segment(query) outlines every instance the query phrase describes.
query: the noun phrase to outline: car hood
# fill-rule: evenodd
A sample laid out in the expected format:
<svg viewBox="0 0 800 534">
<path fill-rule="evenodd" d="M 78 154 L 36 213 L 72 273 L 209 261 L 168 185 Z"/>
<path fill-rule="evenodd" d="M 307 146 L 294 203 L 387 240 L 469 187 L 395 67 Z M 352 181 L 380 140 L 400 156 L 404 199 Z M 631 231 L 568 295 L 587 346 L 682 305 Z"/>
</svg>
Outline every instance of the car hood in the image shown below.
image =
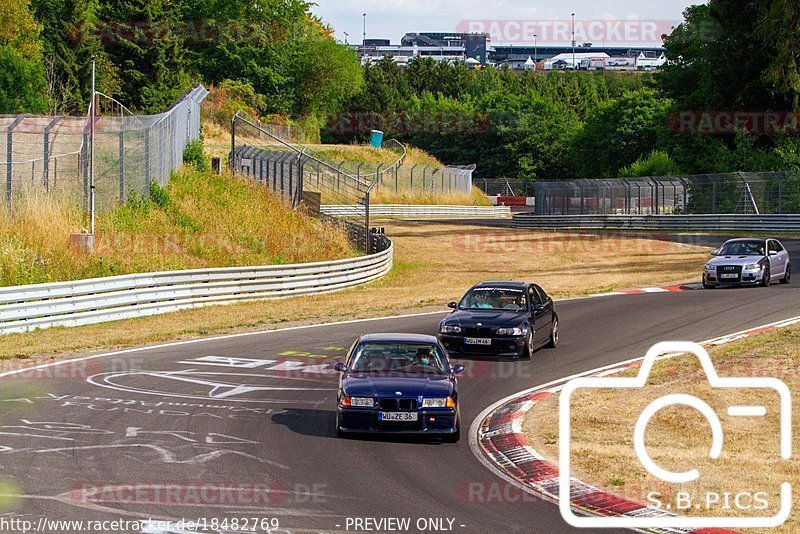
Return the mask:
<svg viewBox="0 0 800 534">
<path fill-rule="evenodd" d="M 756 264 L 763 260 L 765 256 L 719 256 L 711 259 L 707 264 L 711 266 L 722 265 L 741 265 Z"/>
<path fill-rule="evenodd" d="M 464 327 L 476 327 L 480 322 L 483 327 L 494 328 L 512 328 L 520 325 L 526 321 L 527 314 L 509 311 L 495 310 L 456 310 L 449 315 L 445 320 L 445 324 Z"/>
<path fill-rule="evenodd" d="M 346 396 L 352 396 L 406 398 L 415 398 L 419 396 L 435 398 L 451 397 L 454 389 L 454 382 L 449 376 L 417 376 L 390 374 L 385 375 L 363 374 L 349 374 L 343 378 L 343 386 Z M 400 391 L 403 395 L 396 395 Z"/>
</svg>

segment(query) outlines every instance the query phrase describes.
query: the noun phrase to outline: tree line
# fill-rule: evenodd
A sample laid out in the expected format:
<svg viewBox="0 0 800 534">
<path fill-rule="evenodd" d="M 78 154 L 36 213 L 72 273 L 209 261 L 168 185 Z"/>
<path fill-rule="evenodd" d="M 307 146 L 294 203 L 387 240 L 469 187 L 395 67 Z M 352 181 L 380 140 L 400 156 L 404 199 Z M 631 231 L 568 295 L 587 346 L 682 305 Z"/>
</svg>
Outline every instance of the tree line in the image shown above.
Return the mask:
<svg viewBox="0 0 800 534">
<path fill-rule="evenodd" d="M 219 84 L 228 81 L 258 95 L 259 113 L 299 117 L 323 117 L 337 110 L 343 100 L 360 91 L 364 79 L 357 59 L 349 48 L 336 42 L 330 28 L 312 14 L 306 0 L 254 0 L 246 3 L 229 0 L 0 0 L 4 15 L 0 23 L 0 113 L 85 113 L 90 99 L 91 57 L 97 58 L 97 90 L 114 97 L 133 110 L 141 112 L 161 112 L 193 83 Z"/>
</svg>

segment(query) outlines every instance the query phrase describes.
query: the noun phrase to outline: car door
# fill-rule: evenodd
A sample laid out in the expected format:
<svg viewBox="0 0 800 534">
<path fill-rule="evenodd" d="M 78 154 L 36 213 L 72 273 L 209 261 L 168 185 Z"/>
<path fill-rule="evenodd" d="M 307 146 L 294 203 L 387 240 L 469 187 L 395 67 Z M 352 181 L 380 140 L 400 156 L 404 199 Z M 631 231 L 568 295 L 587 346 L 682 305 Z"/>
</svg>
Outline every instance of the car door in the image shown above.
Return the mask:
<svg viewBox="0 0 800 534">
<path fill-rule="evenodd" d="M 532 322 L 536 336 L 534 342 L 538 346 L 547 342 L 551 333 L 553 318 L 553 302 L 539 286 L 534 284 L 531 289 Z"/>
<path fill-rule="evenodd" d="M 769 240 L 768 245 L 768 253 L 770 265 L 771 277 L 774 278 L 783 276 L 785 269 L 785 260 L 782 253 L 785 252 L 776 240 Z"/>
<path fill-rule="evenodd" d="M 775 250 L 777 251 L 776 262 L 778 265 L 778 269 L 772 272 L 777 275 L 779 274 L 782 276 L 786 274 L 786 270 L 790 261 L 788 253 L 779 241 L 775 240 L 772 240 Z"/>
</svg>

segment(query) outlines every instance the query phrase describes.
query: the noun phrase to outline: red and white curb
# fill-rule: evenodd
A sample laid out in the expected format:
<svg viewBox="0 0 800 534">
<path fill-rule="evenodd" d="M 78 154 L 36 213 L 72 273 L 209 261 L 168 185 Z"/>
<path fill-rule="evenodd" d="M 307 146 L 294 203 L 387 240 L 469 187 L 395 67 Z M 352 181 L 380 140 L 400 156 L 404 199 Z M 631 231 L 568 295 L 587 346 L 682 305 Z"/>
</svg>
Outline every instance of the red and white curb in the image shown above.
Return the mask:
<svg viewBox="0 0 800 534">
<path fill-rule="evenodd" d="M 559 501 L 559 473 L 557 465 L 547 460 L 529 445 L 522 430 L 524 417 L 536 403 L 561 391 L 566 383 L 576 378 L 608 376 L 640 366 L 642 357 L 578 374 L 532 388 L 503 399 L 486 409 L 474 420 L 470 430 L 470 446 L 473 453 L 484 465 L 511 484 L 546 501 L 557 505 Z M 670 513 L 623 498 L 576 479 L 572 477 L 570 496 L 573 511 L 580 514 L 595 516 L 618 516 L 641 517 L 675 516 Z M 705 347 L 719 346 L 737 340 L 800 323 L 800 317 L 793 318 L 702 342 Z M 648 532 L 711 534 L 731 533 L 735 531 L 720 529 L 671 529 L 648 529 Z M 681 354 L 662 355 L 659 360 L 673 358 Z"/>
</svg>

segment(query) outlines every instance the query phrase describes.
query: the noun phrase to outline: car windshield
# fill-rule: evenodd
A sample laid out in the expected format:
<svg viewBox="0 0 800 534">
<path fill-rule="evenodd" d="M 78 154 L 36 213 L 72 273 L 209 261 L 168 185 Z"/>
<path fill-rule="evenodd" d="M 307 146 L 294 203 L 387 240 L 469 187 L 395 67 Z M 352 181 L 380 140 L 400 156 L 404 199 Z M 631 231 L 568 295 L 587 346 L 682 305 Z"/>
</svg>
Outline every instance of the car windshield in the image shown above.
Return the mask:
<svg viewBox="0 0 800 534">
<path fill-rule="evenodd" d="M 432 375 L 442 375 L 447 373 L 448 368 L 447 361 L 437 346 L 428 344 L 402 343 L 365 343 L 357 347 L 349 368 L 352 372 L 363 373 L 403 373 Z"/>
<path fill-rule="evenodd" d="M 474 288 L 467 293 L 459 305 L 459 309 L 478 310 L 500 310 L 518 312 L 523 312 L 527 310 L 527 293 L 521 289 L 509 288 L 479 287 L 481 288 Z"/>
<path fill-rule="evenodd" d="M 747 241 L 732 241 L 724 244 L 719 251 L 718 255 L 725 256 L 765 256 L 765 241 L 759 240 L 749 240 Z"/>
</svg>

